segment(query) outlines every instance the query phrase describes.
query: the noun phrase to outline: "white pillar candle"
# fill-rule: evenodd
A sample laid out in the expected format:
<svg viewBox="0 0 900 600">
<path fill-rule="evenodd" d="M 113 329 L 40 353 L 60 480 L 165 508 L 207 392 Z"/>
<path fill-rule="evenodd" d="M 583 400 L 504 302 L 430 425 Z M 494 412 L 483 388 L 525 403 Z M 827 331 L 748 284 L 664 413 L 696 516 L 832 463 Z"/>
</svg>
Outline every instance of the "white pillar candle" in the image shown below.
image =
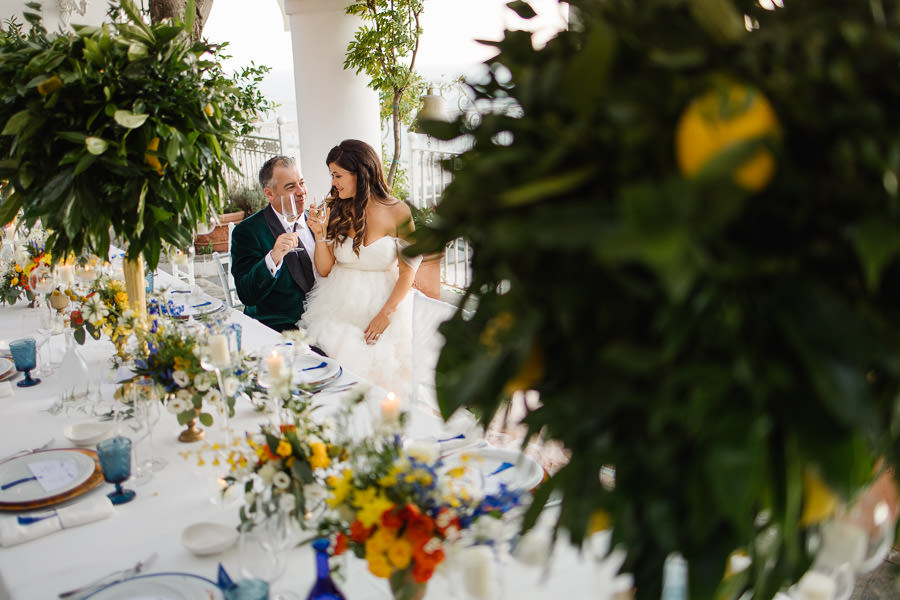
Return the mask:
<svg viewBox="0 0 900 600">
<path fill-rule="evenodd" d="M 74 281 L 74 269 L 72 265 L 60 265 L 58 268 L 58 277 L 61 284 L 68 285 L 72 284 Z"/>
<path fill-rule="evenodd" d="M 284 362 L 282 356 L 277 351 L 273 351 L 266 359 L 266 363 L 269 373 L 270 379 L 277 379 L 281 377 L 284 369 Z"/>
<path fill-rule="evenodd" d="M 836 585 L 833 579 L 828 575 L 824 573 L 813 571 L 809 571 L 803 576 L 798 584 L 799 600 L 834 600 Z"/>
<path fill-rule="evenodd" d="M 210 356 L 213 363 L 217 365 L 224 365 L 230 363 L 230 355 L 227 336 L 223 334 L 213 334 L 209 339 Z"/>
<path fill-rule="evenodd" d="M 173 262 L 178 265 L 184 265 L 188 263 L 188 259 L 185 253 L 179 251 L 175 256 Z"/>
<path fill-rule="evenodd" d="M 466 591 L 471 597 L 481 600 L 492 600 L 495 596 L 493 581 L 494 577 L 494 558 L 490 548 L 483 545 L 475 545 L 462 551 L 461 562 L 463 584 Z"/>
<path fill-rule="evenodd" d="M 392 392 L 389 392 L 384 398 L 381 403 L 381 416 L 383 421 L 388 422 L 392 422 L 398 419 L 400 411 L 400 400 L 398 396 Z"/>
</svg>

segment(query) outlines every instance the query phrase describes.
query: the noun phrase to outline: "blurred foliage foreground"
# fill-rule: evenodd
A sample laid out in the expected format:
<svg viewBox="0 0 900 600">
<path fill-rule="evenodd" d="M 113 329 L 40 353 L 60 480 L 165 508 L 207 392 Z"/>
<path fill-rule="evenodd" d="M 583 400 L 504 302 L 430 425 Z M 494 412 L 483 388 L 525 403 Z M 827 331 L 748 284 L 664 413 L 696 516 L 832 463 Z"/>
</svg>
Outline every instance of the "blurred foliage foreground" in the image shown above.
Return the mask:
<svg viewBox="0 0 900 600">
<path fill-rule="evenodd" d="M 507 30 L 485 80 L 470 85 L 479 112 L 426 127 L 439 139 L 470 135 L 474 147 L 447 165 L 455 174 L 430 227 L 422 231 L 415 251 L 428 252 L 461 235 L 474 246 L 472 297 L 478 308 L 468 321 L 460 314 L 442 328 L 447 338 L 437 371 L 443 413 L 470 406 L 488 422 L 517 387 L 538 389 L 544 404 L 526 417 L 530 430 L 561 441 L 572 454 L 570 463 L 538 490 L 532 518 L 553 489 L 565 494 L 559 524 L 581 542 L 592 516 L 607 515 L 636 581 L 638 598 L 659 598 L 663 561 L 676 550 L 688 558 L 691 598 L 769 598 L 808 569 L 819 523 L 832 512 L 831 492 L 848 502 L 872 479 L 879 456 L 896 465 L 900 380 L 900 204 L 897 199 L 900 153 L 900 26 L 898 2 L 764 2 L 721 0 L 572 0 L 570 28 L 536 51 L 528 33 Z M 752 558 L 750 569 L 723 580 L 728 556 L 738 550 Z M 615 465 L 615 488 L 601 486 L 600 465 Z M 527 3 L 513 2 L 511 7 L 526 19 L 533 14 Z"/>
</svg>

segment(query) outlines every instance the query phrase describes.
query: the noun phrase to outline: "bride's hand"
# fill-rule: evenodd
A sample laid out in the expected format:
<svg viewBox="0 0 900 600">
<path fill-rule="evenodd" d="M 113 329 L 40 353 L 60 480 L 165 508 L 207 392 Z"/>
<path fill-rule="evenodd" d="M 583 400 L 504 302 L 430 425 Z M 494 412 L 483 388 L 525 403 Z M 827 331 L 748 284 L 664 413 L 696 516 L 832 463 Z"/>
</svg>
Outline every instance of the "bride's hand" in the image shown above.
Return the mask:
<svg viewBox="0 0 900 600">
<path fill-rule="evenodd" d="M 372 320 L 369 324 L 364 333 L 364 337 L 367 344 L 375 344 L 390 323 L 389 316 L 384 311 L 380 311 Z"/>
</svg>

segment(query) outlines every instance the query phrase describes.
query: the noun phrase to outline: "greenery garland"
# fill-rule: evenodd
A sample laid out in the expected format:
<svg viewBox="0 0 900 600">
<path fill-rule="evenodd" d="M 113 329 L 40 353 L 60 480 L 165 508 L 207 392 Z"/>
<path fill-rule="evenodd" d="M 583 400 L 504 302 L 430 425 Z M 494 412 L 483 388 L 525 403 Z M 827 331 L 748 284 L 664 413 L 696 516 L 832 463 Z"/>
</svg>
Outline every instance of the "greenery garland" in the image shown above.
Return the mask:
<svg viewBox="0 0 900 600">
<path fill-rule="evenodd" d="M 628 552 L 624 569 L 635 574 L 638 598 L 659 598 L 664 559 L 672 552 L 682 552 L 689 564 L 690 598 L 769 598 L 808 569 L 816 523 L 829 514 L 823 494 L 849 499 L 871 480 L 877 456 L 897 465 L 900 385 L 900 198 L 900 71 L 900 4 L 893 1 L 839 3 L 732 0 L 571 0 L 571 27 L 537 51 L 528 32 L 506 31 L 483 80 L 469 84 L 479 114 L 462 115 L 451 124 L 426 123 L 428 133 L 444 140 L 469 135 L 473 148 L 445 165 L 455 173 L 431 224 L 412 251 L 431 252 L 461 235 L 473 245 L 472 282 L 463 303 L 478 305 L 470 319 L 458 315 L 441 329 L 447 340 L 438 364 L 437 385 L 443 414 L 467 405 L 488 422 L 517 388 L 537 388 L 544 404 L 525 418 L 531 431 L 562 441 L 573 458 L 538 491 L 531 520 L 554 489 L 564 494 L 559 523 L 580 543 L 593 517 L 609 515 L 615 540 Z M 691 118 L 714 127 L 746 118 L 752 126 L 716 143 L 690 128 Z M 724 581 L 728 556 L 742 550 L 752 557 L 751 569 Z M 600 465 L 615 465 L 615 487 L 600 482 Z M 535 14 L 523 1 L 509 4 L 524 19 Z M 770 164 L 744 179 L 756 159 Z"/>
<path fill-rule="evenodd" d="M 189 6 L 187 23 L 144 24 L 132 0 L 122 0 L 109 9 L 113 22 L 97 27 L 75 25 L 73 34 L 48 34 L 37 12 L 24 13 L 31 26 L 27 33 L 13 20 L 0 33 L 0 167 L 0 179 L 9 180 L 0 203 L 0 224 L 10 223 L 21 210 L 28 226 L 39 219 L 51 233 L 46 243 L 55 258 L 88 250 L 100 256 L 107 256 L 111 231 L 126 245 L 129 260 L 143 255 L 151 269 L 156 267 L 164 242 L 183 248 L 191 243 L 196 224 L 221 211 L 226 168 L 237 169 L 229 153 L 237 135 L 249 132 L 256 116 L 270 106 L 256 88 L 267 69 L 252 66 L 231 78 L 224 74 L 221 64 L 224 46 L 190 40 L 193 7 Z M 40 3 L 27 3 L 29 10 L 40 11 Z"/>
</svg>

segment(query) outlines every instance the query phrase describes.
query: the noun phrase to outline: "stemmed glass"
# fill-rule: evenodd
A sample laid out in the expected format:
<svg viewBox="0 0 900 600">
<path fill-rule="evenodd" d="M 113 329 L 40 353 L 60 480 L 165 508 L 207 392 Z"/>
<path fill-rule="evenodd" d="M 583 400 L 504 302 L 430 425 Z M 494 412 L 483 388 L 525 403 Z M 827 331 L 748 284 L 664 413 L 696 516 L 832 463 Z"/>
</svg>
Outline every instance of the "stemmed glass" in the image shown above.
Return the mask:
<svg viewBox="0 0 900 600">
<path fill-rule="evenodd" d="M 291 591 L 273 591 L 274 583 L 284 574 L 287 564 L 287 553 L 294 544 L 294 540 L 291 513 L 294 505 L 294 497 L 290 494 L 283 494 L 276 498 L 265 490 L 257 499 L 257 509 L 252 520 L 242 527 L 239 544 L 240 568 L 242 576 L 250 578 L 259 578 L 269 583 L 272 600 L 299 600 L 299 596 Z"/>
<path fill-rule="evenodd" d="M 235 367 L 240 357 L 238 337 L 238 331 L 225 323 L 218 322 L 209 325 L 206 334 L 202 336 L 199 344 L 201 365 L 205 371 L 215 372 L 219 389 L 221 393 L 221 403 L 219 407 L 226 439 L 226 444 L 230 446 L 231 440 L 231 435 L 228 423 L 228 419 L 231 408 L 228 398 L 232 396 L 224 386 L 223 372 L 228 372 Z"/>
<path fill-rule="evenodd" d="M 183 272 L 186 277 L 189 288 L 189 300 L 192 304 L 196 296 L 195 291 L 196 286 L 194 265 L 195 253 L 194 245 L 190 245 L 185 248 L 176 248 L 171 259 L 173 270 L 173 275 L 180 279 L 182 278 L 181 273 Z"/>
<path fill-rule="evenodd" d="M 31 377 L 30 372 L 36 365 L 36 343 L 34 338 L 24 338 L 10 342 L 9 346 L 16 369 L 21 372 L 25 372 L 25 378 L 21 381 L 17 382 L 17 386 L 22 387 L 28 387 L 36 385 L 42 381 L 40 379 Z"/>
<path fill-rule="evenodd" d="M 102 441 L 97 444 L 98 457 L 105 481 L 115 484 L 115 490 L 107 495 L 115 505 L 131 501 L 135 495 L 135 490 L 123 489 L 121 484 L 131 476 L 131 440 L 121 436 L 117 436 Z"/>
<path fill-rule="evenodd" d="M 293 193 L 289 194 L 281 195 L 280 199 L 281 201 L 281 211 L 283 216 L 288 222 L 293 223 L 296 221 L 299 216 L 299 212 L 297 207 L 296 200 Z"/>
<path fill-rule="evenodd" d="M 144 391 L 142 382 L 132 382 L 128 384 L 132 402 L 132 418 L 126 419 L 123 411 L 117 412 L 116 417 L 124 421 L 131 433 L 130 437 L 133 449 L 133 456 L 132 479 L 136 485 L 142 485 L 149 482 L 152 478 L 152 472 L 146 465 L 146 461 L 141 459 L 139 449 L 144 439 L 148 437 L 149 431 L 147 420 L 143 415 L 147 409 L 145 400 L 143 399 Z"/>
</svg>

